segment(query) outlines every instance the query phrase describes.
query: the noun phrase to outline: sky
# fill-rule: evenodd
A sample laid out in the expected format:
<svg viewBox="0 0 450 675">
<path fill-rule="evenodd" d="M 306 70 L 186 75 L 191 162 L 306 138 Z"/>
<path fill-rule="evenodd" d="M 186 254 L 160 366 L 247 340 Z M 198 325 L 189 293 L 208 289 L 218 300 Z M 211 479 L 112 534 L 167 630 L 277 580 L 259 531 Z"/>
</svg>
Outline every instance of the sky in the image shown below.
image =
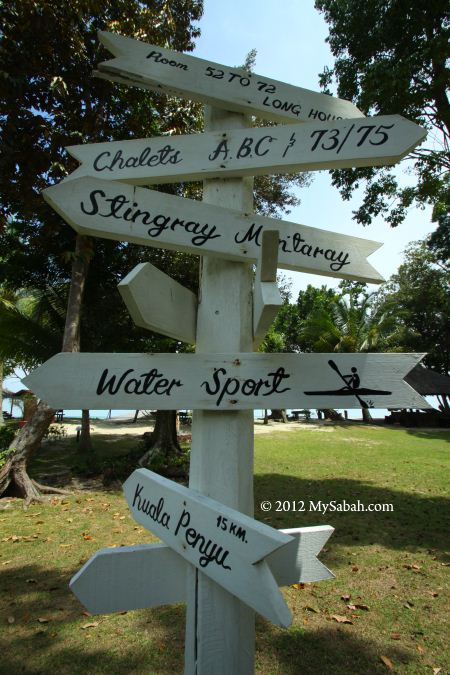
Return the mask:
<svg viewBox="0 0 450 675">
<path fill-rule="evenodd" d="M 204 14 L 200 23 L 201 37 L 197 39 L 193 55 L 229 66 L 235 67 L 242 64 L 251 48 L 258 50 L 254 69 L 257 74 L 315 91 L 320 91 L 318 74 L 327 66 L 332 67 L 334 61 L 326 41 L 328 27 L 322 15 L 315 9 L 313 0 L 204 0 Z M 409 242 L 422 239 L 436 228 L 431 222 L 431 210 L 411 209 L 405 222 L 396 228 L 391 228 L 379 217 L 367 228 L 353 221 L 352 212 L 361 204 L 356 195 L 349 203 L 342 200 L 337 189 L 332 186 L 329 171 L 315 171 L 312 185 L 297 192 L 302 202 L 285 218 L 301 224 L 381 242 L 383 246 L 368 259 L 372 265 L 386 278 L 395 273 L 403 258 L 402 254 Z M 282 271 L 292 282 L 292 301 L 296 301 L 299 291 L 308 285 L 336 287 L 340 280 L 329 277 Z M 396 169 L 405 185 L 410 180 L 402 166 Z M 370 285 L 370 290 L 377 290 L 377 285 Z"/>
</svg>

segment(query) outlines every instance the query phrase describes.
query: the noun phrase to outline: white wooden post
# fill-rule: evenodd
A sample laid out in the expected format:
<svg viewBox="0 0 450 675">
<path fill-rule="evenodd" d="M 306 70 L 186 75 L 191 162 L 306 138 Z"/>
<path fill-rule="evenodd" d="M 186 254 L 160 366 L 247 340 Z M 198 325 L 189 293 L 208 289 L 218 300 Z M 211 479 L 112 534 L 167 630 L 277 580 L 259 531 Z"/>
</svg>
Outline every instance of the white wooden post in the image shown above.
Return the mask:
<svg viewBox="0 0 450 675">
<path fill-rule="evenodd" d="M 254 671 L 254 611 L 190 566 L 188 577 L 185 658 L 185 675 L 247 675 Z M 253 410 L 230 412 L 194 411 L 193 420 L 190 478 L 189 486 L 247 515 L 253 515 Z M 206 255 L 201 260 L 201 271 L 197 327 L 197 352 L 209 353 L 233 351 L 252 352 L 252 267 L 248 264 L 227 261 Z M 253 211 L 253 178 L 213 179 L 204 182 L 203 200 L 208 203 L 249 212 Z M 214 108 L 205 108 L 205 126 L 208 131 L 246 127 L 249 123 L 244 115 Z"/>
</svg>

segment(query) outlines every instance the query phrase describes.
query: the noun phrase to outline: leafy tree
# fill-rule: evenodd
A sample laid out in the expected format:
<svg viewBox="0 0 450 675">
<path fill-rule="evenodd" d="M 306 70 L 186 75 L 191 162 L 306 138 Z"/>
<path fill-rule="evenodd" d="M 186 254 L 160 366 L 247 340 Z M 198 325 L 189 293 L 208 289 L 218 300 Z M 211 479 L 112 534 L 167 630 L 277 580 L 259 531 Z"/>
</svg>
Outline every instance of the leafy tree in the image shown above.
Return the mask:
<svg viewBox="0 0 450 675">
<path fill-rule="evenodd" d="M 193 23 L 201 17 L 202 3 L 196 0 L 150 1 L 108 0 L 100 5 L 94 0 L 87 0 L 84 4 L 36 0 L 14 0 L 0 5 L 2 73 L 0 84 L 0 138 L 3 150 L 0 181 L 2 216 L 0 223 L 0 244 L 1 248 L 0 281 L 13 289 L 26 288 L 42 289 L 71 282 L 63 345 L 63 350 L 77 350 L 80 346 L 80 319 L 81 303 L 94 247 L 89 238 L 78 236 L 46 204 L 39 195 L 42 189 L 60 180 L 76 167 L 63 148 L 74 143 L 156 135 L 175 130 L 188 131 L 198 123 L 198 108 L 188 103 L 183 104 L 129 87 L 119 87 L 106 81 L 93 79 L 90 74 L 98 62 L 109 56 L 100 49 L 97 30 L 113 30 L 182 50 L 192 49 L 198 30 Z M 0 492 L 12 481 L 27 499 L 40 497 L 26 473 L 26 459 L 37 448 L 53 414 L 49 407 L 41 403 L 36 415 L 24 428 L 15 443 L 16 451 L 9 465 L 2 468 Z M 98 276 L 105 279 L 109 261 L 100 254 L 108 249 L 101 245 L 95 251 Z M 117 251 L 124 247 L 117 243 Z"/>
<path fill-rule="evenodd" d="M 401 187 L 396 178 L 388 169 L 370 168 L 332 171 L 333 184 L 339 188 L 344 199 L 349 199 L 354 190 L 364 181 L 366 185 L 364 197 L 361 205 L 354 214 L 357 221 L 367 226 L 377 214 L 382 214 L 393 227 L 404 221 L 408 207 L 415 203 L 420 207 L 430 203 L 434 208 L 433 218 L 439 222 L 439 215 L 450 210 L 449 168 L 450 108 L 447 92 L 450 84 L 450 71 L 448 67 L 448 42 L 450 29 L 449 6 L 445 0 L 372 0 L 366 3 L 355 0 L 316 0 L 315 7 L 324 14 L 330 30 L 328 41 L 335 60 L 333 69 L 326 69 L 321 75 L 321 83 L 327 92 L 333 80 L 337 81 L 339 96 L 354 101 L 365 114 L 401 114 L 427 128 L 429 133 L 426 145 L 413 151 L 410 156 L 417 182 L 407 187 Z"/>
<path fill-rule="evenodd" d="M 450 269 L 442 264 L 439 254 L 429 248 L 429 241 L 412 243 L 405 251 L 405 261 L 399 269 L 379 291 L 377 301 L 381 311 L 392 308 L 391 314 L 395 317 L 395 330 L 388 341 L 387 346 L 389 350 L 428 352 L 423 361 L 426 365 L 444 374 L 450 372 L 450 347 L 448 339 L 450 327 Z"/>
</svg>

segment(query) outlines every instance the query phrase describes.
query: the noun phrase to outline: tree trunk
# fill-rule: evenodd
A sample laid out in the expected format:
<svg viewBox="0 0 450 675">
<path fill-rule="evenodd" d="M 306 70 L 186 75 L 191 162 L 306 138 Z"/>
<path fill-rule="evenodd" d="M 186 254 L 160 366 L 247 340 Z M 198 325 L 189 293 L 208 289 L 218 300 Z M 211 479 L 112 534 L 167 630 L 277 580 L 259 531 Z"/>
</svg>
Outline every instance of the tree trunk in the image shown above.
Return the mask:
<svg viewBox="0 0 450 675">
<path fill-rule="evenodd" d="M 55 414 L 55 410 L 49 407 L 44 401 L 40 401 L 34 413 L 10 445 L 10 449 L 14 451 L 0 471 L 0 496 L 7 490 L 24 498 L 24 507 L 34 501 L 42 501 L 41 493 L 49 492 L 56 493 L 67 493 L 56 489 L 39 485 L 28 476 L 27 469 L 27 464 L 30 458 L 39 446 Z M 91 240 L 87 237 L 77 234 L 75 253 L 72 265 L 71 281 L 63 340 L 62 352 L 79 351 L 79 340 L 81 307 L 83 294 L 92 251 Z"/>
<path fill-rule="evenodd" d="M 264 409 L 264 418 L 263 423 L 264 425 L 268 425 L 268 409 Z"/>
<path fill-rule="evenodd" d="M 2 408 L 3 402 L 3 364 L 0 360 L 0 425 L 1 427 L 4 423 L 3 412 Z"/>
<path fill-rule="evenodd" d="M 321 411 L 323 414 L 325 419 L 328 419 L 334 421 L 344 421 L 342 414 L 333 409 L 324 409 Z"/>
<path fill-rule="evenodd" d="M 82 412 L 81 427 L 81 431 L 79 439 L 78 448 L 79 452 L 90 452 L 93 450 L 91 438 L 90 433 L 90 411 L 83 409 Z"/>
<path fill-rule="evenodd" d="M 374 420 L 373 419 L 370 412 L 368 408 L 362 408 L 362 419 L 364 423 L 370 423 Z"/>
<path fill-rule="evenodd" d="M 182 451 L 178 442 L 176 427 L 176 411 L 162 411 L 158 410 L 156 413 L 155 426 L 153 432 L 144 434 L 144 442 L 146 451 L 139 461 L 139 466 L 149 466 L 152 460 L 158 457 L 169 464 L 174 457 Z"/>
</svg>

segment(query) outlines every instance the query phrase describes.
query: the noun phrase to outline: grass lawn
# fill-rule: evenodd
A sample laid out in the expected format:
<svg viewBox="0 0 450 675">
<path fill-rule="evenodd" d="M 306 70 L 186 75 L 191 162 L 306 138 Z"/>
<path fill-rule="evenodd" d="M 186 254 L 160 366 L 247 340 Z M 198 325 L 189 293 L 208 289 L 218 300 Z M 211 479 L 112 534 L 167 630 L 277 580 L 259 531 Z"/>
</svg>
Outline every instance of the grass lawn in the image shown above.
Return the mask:
<svg viewBox="0 0 450 675">
<path fill-rule="evenodd" d="M 257 617 L 256 672 L 262 675 L 322 675 L 396 673 L 449 673 L 449 663 L 445 648 L 449 633 L 448 620 L 449 528 L 448 468 L 450 432 L 342 425 L 260 435 L 255 439 L 255 517 L 277 528 L 327 524 L 337 528 L 320 559 L 336 574 L 336 580 L 283 589 L 295 619 L 291 627 L 284 631 Z M 91 618 L 68 589 L 69 579 L 98 548 L 148 542 L 155 539 L 133 521 L 119 487 L 104 488 L 99 480 L 80 480 L 77 493 L 23 511 L 20 499 L 0 499 L 0 673 L 58 674 L 183 673 L 184 606 L 173 606 Z M 35 476 L 60 471 L 63 486 L 65 468 L 76 460 L 76 446 L 69 437 L 47 445 L 31 467 Z M 314 512 L 315 505 L 334 503 L 393 504 L 393 512 Z M 119 455 L 136 445 L 136 437 L 95 436 L 98 454 Z M 262 500 L 272 501 L 272 510 L 264 513 L 259 506 Z M 283 511 L 283 502 L 290 502 L 291 511 Z"/>
</svg>

